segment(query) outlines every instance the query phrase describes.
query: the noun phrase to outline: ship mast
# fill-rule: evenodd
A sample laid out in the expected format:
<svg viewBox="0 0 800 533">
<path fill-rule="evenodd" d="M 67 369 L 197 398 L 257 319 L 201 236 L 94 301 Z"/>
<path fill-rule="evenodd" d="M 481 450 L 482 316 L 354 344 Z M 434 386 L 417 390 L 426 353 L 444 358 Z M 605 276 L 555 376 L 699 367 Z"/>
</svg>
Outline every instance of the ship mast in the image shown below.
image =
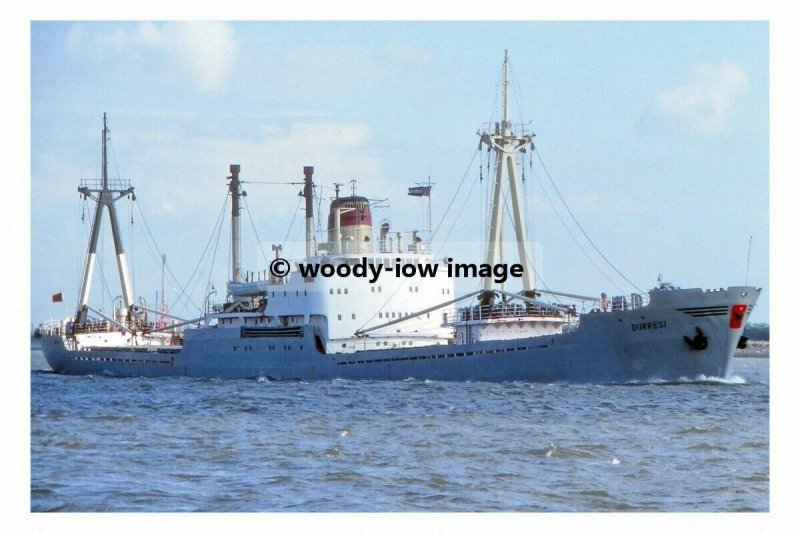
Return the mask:
<svg viewBox="0 0 800 533">
<path fill-rule="evenodd" d="M 509 82 L 508 69 L 508 53 L 506 49 L 503 66 L 503 118 L 501 123 L 495 123 L 495 130 L 493 134 L 485 131 L 480 133 L 481 142 L 493 150 L 496 157 L 496 170 L 493 191 L 492 206 L 485 259 L 485 263 L 493 265 L 502 262 L 502 247 L 503 225 L 506 197 L 503 187 L 507 184 L 511 201 L 514 229 L 519 259 L 519 263 L 523 266 L 523 294 L 533 297 L 534 291 L 533 272 L 526 232 L 523 192 L 516 162 L 516 152 L 524 152 L 528 145 L 533 146 L 531 134 L 517 135 L 509 118 L 508 91 Z M 490 276 L 484 279 L 481 303 L 485 305 L 491 303 L 495 286 L 494 278 Z"/>
<path fill-rule="evenodd" d="M 78 301 L 75 320 L 76 324 L 82 324 L 86 321 L 88 310 L 88 301 L 94 267 L 96 261 L 98 240 L 104 207 L 108 209 L 117 261 L 123 300 L 127 315 L 124 319 L 128 321 L 132 320 L 133 293 L 115 207 L 115 202 L 120 199 L 129 195 L 135 200 L 134 189 L 127 180 L 115 182 L 116 189 L 109 186 L 108 171 L 107 144 L 109 133 L 105 112 L 103 118 L 104 127 L 102 131 L 102 178 L 99 189 L 90 187 L 88 182 L 83 182 L 77 190 L 86 198 L 91 198 L 97 203 L 93 221 L 91 234 Z"/>
<path fill-rule="evenodd" d="M 229 184 L 229 190 L 231 194 L 232 201 L 231 222 L 231 282 L 236 283 L 244 280 L 242 275 L 240 253 L 241 248 L 240 225 L 240 197 L 245 196 L 245 192 L 241 190 L 239 177 L 240 165 L 231 164 L 229 168 L 231 175 L 227 179 L 231 180 Z"/>
<path fill-rule="evenodd" d="M 305 200 L 306 228 L 306 234 L 305 238 L 306 244 L 306 259 L 317 255 L 317 250 L 314 232 L 313 190 L 313 180 L 314 166 L 303 166 L 304 176 L 304 188 L 302 194 Z"/>
</svg>

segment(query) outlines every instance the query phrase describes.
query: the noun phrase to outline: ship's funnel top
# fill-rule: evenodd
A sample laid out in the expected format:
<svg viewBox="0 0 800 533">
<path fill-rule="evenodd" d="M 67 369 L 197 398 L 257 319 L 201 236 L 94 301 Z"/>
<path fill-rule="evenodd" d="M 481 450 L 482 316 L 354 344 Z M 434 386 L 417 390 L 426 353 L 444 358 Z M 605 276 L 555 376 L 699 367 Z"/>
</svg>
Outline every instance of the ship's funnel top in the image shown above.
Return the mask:
<svg viewBox="0 0 800 533">
<path fill-rule="evenodd" d="M 334 199 L 331 203 L 330 207 L 328 228 L 332 229 L 334 225 L 334 213 L 337 208 L 340 213 L 340 219 L 339 223 L 340 227 L 366 225 L 371 227 L 371 213 L 368 199 L 360 196 L 349 196 Z"/>
<path fill-rule="evenodd" d="M 331 250 L 337 250 L 341 249 L 341 253 L 372 253 L 373 249 L 372 242 L 372 222 L 369 201 L 366 197 L 359 196 L 338 197 L 331 201 L 328 219 L 328 240 L 331 245 Z"/>
</svg>

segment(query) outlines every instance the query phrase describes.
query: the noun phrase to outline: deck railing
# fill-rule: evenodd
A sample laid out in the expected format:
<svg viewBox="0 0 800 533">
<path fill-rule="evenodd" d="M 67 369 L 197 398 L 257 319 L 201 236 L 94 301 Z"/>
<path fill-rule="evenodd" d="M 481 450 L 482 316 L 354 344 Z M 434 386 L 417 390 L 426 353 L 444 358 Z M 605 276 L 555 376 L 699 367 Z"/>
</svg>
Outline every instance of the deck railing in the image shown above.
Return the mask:
<svg viewBox="0 0 800 533">
<path fill-rule="evenodd" d="M 523 318 L 528 317 L 555 318 L 563 315 L 552 309 L 531 305 L 504 305 L 486 305 L 469 307 L 457 309 L 454 313 L 444 313 L 444 323 L 449 324 L 459 322 L 495 319 Z M 573 314 L 575 309 L 571 307 L 564 307 L 564 314 Z"/>
</svg>

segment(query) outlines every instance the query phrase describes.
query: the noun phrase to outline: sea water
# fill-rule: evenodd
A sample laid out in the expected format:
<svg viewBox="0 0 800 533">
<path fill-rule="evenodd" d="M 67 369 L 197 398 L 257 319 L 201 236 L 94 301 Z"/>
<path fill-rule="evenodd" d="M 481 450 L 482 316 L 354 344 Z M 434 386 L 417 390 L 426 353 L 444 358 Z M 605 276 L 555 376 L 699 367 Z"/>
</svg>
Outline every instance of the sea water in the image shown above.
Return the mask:
<svg viewBox="0 0 800 533">
<path fill-rule="evenodd" d="M 33 350 L 31 380 L 31 510 L 80 512 L 117 511 L 286 511 L 303 512 L 438 511 L 609 512 L 644 511 L 769 511 L 769 366 L 767 358 L 735 358 L 731 378 L 698 382 L 613 385 L 568 385 L 564 384 L 324 381 L 312 383 L 172 378 L 153 379 L 63 376 L 49 372 L 39 350 Z"/>
</svg>

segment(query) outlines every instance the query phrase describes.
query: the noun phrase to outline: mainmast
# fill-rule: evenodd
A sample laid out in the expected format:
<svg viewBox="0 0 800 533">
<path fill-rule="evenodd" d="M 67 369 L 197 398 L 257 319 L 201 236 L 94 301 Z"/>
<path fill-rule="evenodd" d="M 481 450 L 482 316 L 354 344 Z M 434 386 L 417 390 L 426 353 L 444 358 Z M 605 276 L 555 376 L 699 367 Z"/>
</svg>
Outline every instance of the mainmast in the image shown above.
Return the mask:
<svg viewBox="0 0 800 533">
<path fill-rule="evenodd" d="M 104 127 L 102 131 L 102 178 L 100 183 L 95 182 L 83 181 L 78 190 L 85 198 L 92 198 L 97 204 L 93 221 L 91 234 L 76 312 L 75 322 L 82 325 L 86 320 L 88 309 L 88 301 L 93 272 L 97 253 L 97 247 L 104 206 L 108 209 L 116 255 L 123 300 L 127 316 L 123 318 L 128 321 L 132 320 L 133 293 L 115 207 L 115 202 L 120 199 L 129 195 L 135 200 L 134 189 L 127 180 L 115 182 L 115 189 L 110 186 L 108 176 L 107 144 L 109 133 L 105 112 L 103 116 Z M 93 184 L 100 187 L 89 187 Z"/>
<path fill-rule="evenodd" d="M 509 80 L 508 71 L 508 52 L 505 51 L 503 67 L 503 118 L 501 123 L 495 123 L 495 130 L 493 134 L 486 132 L 481 133 L 481 142 L 493 150 L 496 157 L 496 171 L 493 192 L 492 206 L 485 262 L 492 265 L 502 262 L 502 247 L 503 225 L 506 198 L 503 185 L 508 184 L 512 208 L 513 222 L 519 260 L 524 269 L 522 279 L 524 295 L 533 296 L 534 288 L 532 262 L 528 246 L 525 223 L 524 198 L 516 162 L 516 152 L 524 152 L 528 145 L 533 146 L 531 134 L 517 135 L 509 118 L 508 93 Z M 495 284 L 494 278 L 490 276 L 484 279 L 481 303 L 486 305 L 492 301 Z"/>
</svg>

